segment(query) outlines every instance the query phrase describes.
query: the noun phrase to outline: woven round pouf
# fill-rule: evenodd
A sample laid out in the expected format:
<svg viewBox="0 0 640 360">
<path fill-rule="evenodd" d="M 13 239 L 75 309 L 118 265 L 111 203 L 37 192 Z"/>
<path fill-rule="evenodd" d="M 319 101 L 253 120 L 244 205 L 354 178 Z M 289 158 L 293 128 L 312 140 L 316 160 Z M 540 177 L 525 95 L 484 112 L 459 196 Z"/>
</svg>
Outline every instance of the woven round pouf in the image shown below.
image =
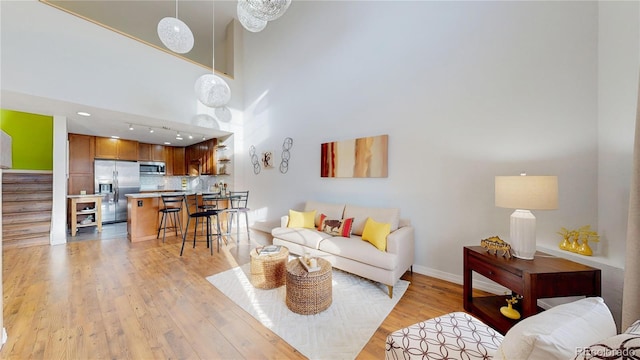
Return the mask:
<svg viewBox="0 0 640 360">
<path fill-rule="evenodd" d="M 286 284 L 286 305 L 293 312 L 304 315 L 316 314 L 325 310 L 332 304 L 332 266 L 327 260 L 317 258 L 318 266 L 322 268 L 315 272 L 308 272 L 298 259 L 290 260 L 287 265 Z"/>
<path fill-rule="evenodd" d="M 264 289 L 270 289 L 279 287 L 285 284 L 285 276 L 287 260 L 289 255 L 289 251 L 286 247 L 282 246 L 279 252 L 271 255 L 259 255 L 257 249 L 253 249 L 250 253 L 250 269 L 251 273 L 250 280 L 254 287 Z"/>
</svg>

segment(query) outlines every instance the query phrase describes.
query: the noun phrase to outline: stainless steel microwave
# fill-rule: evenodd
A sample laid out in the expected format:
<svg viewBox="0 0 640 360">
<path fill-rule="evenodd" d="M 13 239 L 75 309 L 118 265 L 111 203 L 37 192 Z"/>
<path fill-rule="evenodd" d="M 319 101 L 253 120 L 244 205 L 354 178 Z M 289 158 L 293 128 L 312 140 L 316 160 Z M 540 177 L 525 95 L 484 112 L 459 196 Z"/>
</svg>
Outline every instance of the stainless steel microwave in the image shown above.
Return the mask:
<svg viewBox="0 0 640 360">
<path fill-rule="evenodd" d="M 164 162 L 139 162 L 139 167 L 141 176 L 142 175 L 165 175 L 166 173 L 166 167 Z"/>
</svg>

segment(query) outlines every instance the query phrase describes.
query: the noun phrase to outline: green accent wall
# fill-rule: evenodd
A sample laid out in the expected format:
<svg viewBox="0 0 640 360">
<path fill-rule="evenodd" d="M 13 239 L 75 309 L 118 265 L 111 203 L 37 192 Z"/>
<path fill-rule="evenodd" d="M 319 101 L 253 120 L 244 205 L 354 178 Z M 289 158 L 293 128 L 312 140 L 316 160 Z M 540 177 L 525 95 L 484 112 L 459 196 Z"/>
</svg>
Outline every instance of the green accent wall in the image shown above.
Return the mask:
<svg viewBox="0 0 640 360">
<path fill-rule="evenodd" d="M 53 117 L 9 110 L 0 109 L 0 129 L 12 137 L 12 168 L 22 170 L 53 170 Z"/>
</svg>

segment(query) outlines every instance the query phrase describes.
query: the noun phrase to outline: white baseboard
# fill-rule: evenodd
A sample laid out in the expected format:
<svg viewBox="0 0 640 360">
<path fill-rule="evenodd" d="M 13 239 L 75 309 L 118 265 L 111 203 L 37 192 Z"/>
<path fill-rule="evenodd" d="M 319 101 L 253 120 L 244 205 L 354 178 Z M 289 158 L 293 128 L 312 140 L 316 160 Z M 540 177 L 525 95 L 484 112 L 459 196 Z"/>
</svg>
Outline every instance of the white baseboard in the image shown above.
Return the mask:
<svg viewBox="0 0 640 360">
<path fill-rule="evenodd" d="M 414 265 L 413 270 L 417 273 L 428 276 L 443 280 L 462 285 L 463 283 L 463 276 L 449 273 L 441 271 L 418 265 Z M 481 276 L 475 277 L 474 275 L 473 288 L 499 295 L 510 293 L 510 290 Z"/>
</svg>

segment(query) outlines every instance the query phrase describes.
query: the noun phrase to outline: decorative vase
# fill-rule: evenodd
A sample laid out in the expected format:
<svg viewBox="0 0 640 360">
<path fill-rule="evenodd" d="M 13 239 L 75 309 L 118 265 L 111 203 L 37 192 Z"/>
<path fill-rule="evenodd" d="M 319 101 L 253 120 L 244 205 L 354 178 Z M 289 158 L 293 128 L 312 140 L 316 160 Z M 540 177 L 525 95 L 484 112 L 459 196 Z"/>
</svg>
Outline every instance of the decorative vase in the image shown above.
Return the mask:
<svg viewBox="0 0 640 360">
<path fill-rule="evenodd" d="M 563 250 L 569 250 L 569 249 L 571 246 L 571 244 L 568 238 L 566 236 L 560 244 L 559 243 L 559 248 Z"/>
</svg>

